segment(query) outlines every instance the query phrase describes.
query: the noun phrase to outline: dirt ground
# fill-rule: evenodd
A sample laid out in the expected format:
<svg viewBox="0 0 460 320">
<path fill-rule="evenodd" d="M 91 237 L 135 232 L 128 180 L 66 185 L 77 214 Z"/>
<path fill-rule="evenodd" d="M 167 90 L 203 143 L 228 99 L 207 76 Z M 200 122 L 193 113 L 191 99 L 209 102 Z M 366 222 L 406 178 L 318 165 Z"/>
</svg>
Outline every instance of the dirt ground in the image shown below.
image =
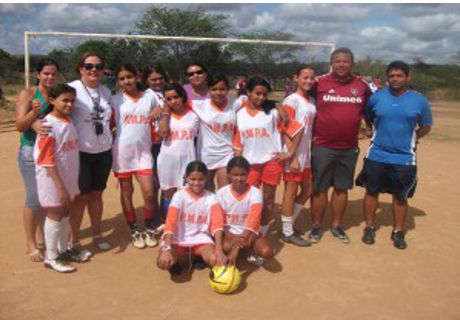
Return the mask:
<svg viewBox="0 0 460 320">
<path fill-rule="evenodd" d="M 115 247 L 106 253 L 98 252 L 91 243 L 88 217 L 86 215 L 82 230 L 83 244 L 96 253 L 91 262 L 78 265 L 78 272 L 71 274 L 59 274 L 44 268 L 41 263 L 31 263 L 26 256 L 21 212 L 24 200 L 24 189 L 16 160 L 19 138 L 12 125 L 0 125 L 0 201 L 2 209 L 0 224 L 3 239 L 0 243 L 0 319 L 124 319 L 282 319 L 454 319 L 460 319 L 460 278 L 457 273 L 460 269 L 459 194 L 456 181 L 460 175 L 460 103 L 439 103 L 433 103 L 435 123 L 432 133 L 419 144 L 419 183 L 409 211 L 407 240 L 409 246 L 404 252 L 394 248 L 389 238 L 392 224 L 390 196 L 382 196 L 378 217 L 377 243 L 373 246 L 367 246 L 360 241 L 363 227 L 361 211 L 363 190 L 359 188 L 352 189 L 344 225 L 352 241 L 349 245 L 338 243 L 326 230 L 322 242 L 310 248 L 299 248 L 281 243 L 276 228 L 272 228 L 270 238 L 277 250 L 276 258 L 257 270 L 242 263 L 243 282 L 238 292 L 227 296 L 214 293 L 207 284 L 208 270 L 196 271 L 173 282 L 167 272 L 161 272 L 154 264 L 158 249 L 136 249 L 130 245 L 127 228 L 121 211 L 116 181 L 111 177 L 104 198 L 105 202 L 103 232 Z M 296 225 L 303 230 L 310 230 L 309 205 Z M 370 141 L 361 140 L 361 160 Z M 276 202 L 281 201 L 282 187 L 279 187 Z M 136 202 L 140 207 L 141 202 L 137 191 Z"/>
</svg>

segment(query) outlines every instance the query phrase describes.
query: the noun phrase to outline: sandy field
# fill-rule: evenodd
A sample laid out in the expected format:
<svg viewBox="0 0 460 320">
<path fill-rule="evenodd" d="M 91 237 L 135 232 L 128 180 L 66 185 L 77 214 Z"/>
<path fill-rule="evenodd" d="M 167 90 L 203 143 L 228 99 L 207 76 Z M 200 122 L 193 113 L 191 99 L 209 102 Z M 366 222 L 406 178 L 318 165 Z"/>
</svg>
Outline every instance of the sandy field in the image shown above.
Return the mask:
<svg viewBox="0 0 460 320">
<path fill-rule="evenodd" d="M 347 245 L 337 242 L 328 231 L 329 214 L 323 226 L 326 231 L 320 243 L 308 248 L 300 248 L 282 243 L 279 238 L 277 224 L 271 229 L 270 238 L 277 251 L 276 257 L 260 268 L 253 268 L 242 262 L 243 282 L 235 295 L 220 295 L 213 292 L 207 283 L 208 271 L 193 271 L 172 282 L 168 273 L 160 271 L 154 264 L 158 248 L 140 250 L 131 246 L 127 227 L 122 214 L 115 179 L 111 176 L 104 198 L 105 203 L 103 233 L 115 247 L 107 252 L 98 252 L 91 242 L 88 216 L 86 215 L 82 229 L 82 243 L 96 253 L 91 262 L 77 265 L 78 271 L 72 274 L 59 274 L 44 268 L 42 263 L 30 263 L 25 253 L 25 238 L 22 223 L 22 209 L 24 201 L 24 188 L 16 160 L 19 138 L 12 125 L 5 123 L 0 126 L 0 201 L 1 205 L 0 224 L 2 239 L 0 246 L 0 319 L 68 319 L 108 319 L 112 320 L 143 319 L 296 319 L 434 319 L 439 320 L 460 319 L 460 225 L 458 180 L 460 176 L 460 103 L 434 102 L 435 125 L 432 133 L 419 144 L 419 182 L 415 197 L 411 200 L 407 224 L 408 249 L 402 251 L 394 248 L 389 238 L 392 224 L 390 196 L 382 196 L 377 218 L 378 227 L 376 245 L 368 246 L 361 242 L 363 225 L 361 212 L 363 189 L 356 188 L 350 192 L 350 200 L 344 224 L 352 242 Z M 297 224 L 298 228 L 309 231 L 311 225 L 308 204 Z M 359 170 L 369 141 L 362 139 Z M 139 215 L 141 202 L 138 191 L 135 197 Z M 279 187 L 276 202 L 280 203 L 283 188 Z"/>
</svg>

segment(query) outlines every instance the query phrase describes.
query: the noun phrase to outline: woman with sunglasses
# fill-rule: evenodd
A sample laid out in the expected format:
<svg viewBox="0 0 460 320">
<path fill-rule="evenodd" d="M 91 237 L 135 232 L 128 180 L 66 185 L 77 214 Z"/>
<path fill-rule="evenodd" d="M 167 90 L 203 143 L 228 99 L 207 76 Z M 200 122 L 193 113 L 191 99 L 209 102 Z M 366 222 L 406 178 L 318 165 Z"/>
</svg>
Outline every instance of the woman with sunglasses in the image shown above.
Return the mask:
<svg viewBox="0 0 460 320">
<path fill-rule="evenodd" d="M 185 72 L 189 83 L 183 86 L 187 94 L 189 101 L 196 100 L 204 100 L 210 98 L 210 96 L 207 84 L 208 71 L 201 63 L 197 62 L 193 62 L 186 65 Z"/>
<path fill-rule="evenodd" d="M 105 66 L 103 58 L 98 53 L 85 52 L 80 57 L 75 69 L 81 78 L 68 84 L 76 89 L 76 98 L 71 115 L 72 120 L 78 132 L 78 143 L 80 154 L 80 161 L 79 182 L 80 194 L 76 199 L 73 212 L 70 217 L 72 242 L 70 252 L 71 261 L 82 262 L 88 261 L 92 253 L 88 250 L 81 247 L 79 240 L 79 232 L 85 208 L 87 207 L 91 222 L 92 235 L 93 243 L 101 250 L 110 250 L 111 244 L 101 236 L 101 225 L 103 206 L 102 193 L 105 188 L 112 165 L 112 155 L 111 151 L 112 141 L 112 134 L 110 128 L 110 122 L 112 111 L 109 102 L 111 95 L 110 90 L 101 84 Z"/>
</svg>

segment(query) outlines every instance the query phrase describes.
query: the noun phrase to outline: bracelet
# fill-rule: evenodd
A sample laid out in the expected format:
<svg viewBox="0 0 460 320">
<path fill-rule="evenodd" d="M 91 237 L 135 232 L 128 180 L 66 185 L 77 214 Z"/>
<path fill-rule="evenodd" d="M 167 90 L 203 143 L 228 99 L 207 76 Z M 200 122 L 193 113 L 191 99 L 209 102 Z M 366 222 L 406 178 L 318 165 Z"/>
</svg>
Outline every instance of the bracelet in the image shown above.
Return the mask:
<svg viewBox="0 0 460 320">
<path fill-rule="evenodd" d="M 172 251 L 172 247 L 170 245 L 164 244 L 159 248 L 163 251 Z"/>
<path fill-rule="evenodd" d="M 162 119 L 164 117 L 168 117 L 169 118 L 170 117 L 170 113 L 168 112 L 164 112 L 160 114 L 160 119 Z"/>
</svg>

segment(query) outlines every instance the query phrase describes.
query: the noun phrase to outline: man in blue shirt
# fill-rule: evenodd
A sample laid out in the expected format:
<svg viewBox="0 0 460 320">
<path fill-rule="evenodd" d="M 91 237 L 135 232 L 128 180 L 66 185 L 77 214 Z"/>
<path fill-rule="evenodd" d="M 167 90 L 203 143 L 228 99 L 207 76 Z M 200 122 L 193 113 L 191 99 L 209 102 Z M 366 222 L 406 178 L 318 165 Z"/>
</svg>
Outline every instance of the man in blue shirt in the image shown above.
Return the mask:
<svg viewBox="0 0 460 320">
<path fill-rule="evenodd" d="M 422 94 L 409 89 L 410 75 L 409 65 L 401 61 L 394 61 L 387 66 L 387 76 L 389 87 L 380 90 L 372 96 L 366 106 L 365 112 L 366 120 L 372 125 L 373 134 L 363 168 L 356 181 L 357 185 L 365 187 L 366 191 L 363 203 L 363 208 L 366 225 L 362 241 L 367 244 L 371 245 L 375 243 L 375 213 L 378 206 L 378 197 L 380 193 L 389 193 L 393 195 L 392 209 L 394 222 L 391 237 L 396 248 L 405 249 L 407 245 L 404 239 L 404 227 L 408 209 L 408 199 L 414 195 L 417 180 L 416 173 L 416 147 L 418 140 L 430 131 L 432 123 L 431 109 L 428 101 Z"/>
</svg>

